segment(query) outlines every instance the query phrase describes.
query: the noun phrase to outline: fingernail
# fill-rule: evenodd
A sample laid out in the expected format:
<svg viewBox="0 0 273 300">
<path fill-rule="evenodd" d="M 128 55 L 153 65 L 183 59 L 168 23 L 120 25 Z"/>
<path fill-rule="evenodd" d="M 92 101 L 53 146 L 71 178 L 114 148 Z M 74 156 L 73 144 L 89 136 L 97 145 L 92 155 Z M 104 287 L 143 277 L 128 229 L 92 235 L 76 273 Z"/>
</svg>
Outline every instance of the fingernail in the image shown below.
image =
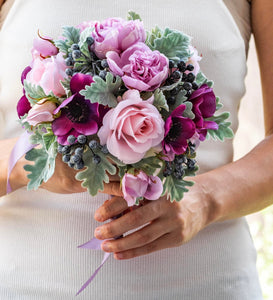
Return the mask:
<svg viewBox="0 0 273 300">
<path fill-rule="evenodd" d="M 102 221 L 103 220 L 101 214 L 97 212 L 96 212 L 94 216 L 94 218 L 98 221 Z"/>
<path fill-rule="evenodd" d="M 110 252 L 111 250 L 110 245 L 111 244 L 107 242 L 103 244 L 102 243 L 102 247 L 103 251 Z"/>
<path fill-rule="evenodd" d="M 101 238 L 102 237 L 101 228 L 100 229 L 99 227 L 95 229 L 95 235 L 97 238 Z"/>
</svg>

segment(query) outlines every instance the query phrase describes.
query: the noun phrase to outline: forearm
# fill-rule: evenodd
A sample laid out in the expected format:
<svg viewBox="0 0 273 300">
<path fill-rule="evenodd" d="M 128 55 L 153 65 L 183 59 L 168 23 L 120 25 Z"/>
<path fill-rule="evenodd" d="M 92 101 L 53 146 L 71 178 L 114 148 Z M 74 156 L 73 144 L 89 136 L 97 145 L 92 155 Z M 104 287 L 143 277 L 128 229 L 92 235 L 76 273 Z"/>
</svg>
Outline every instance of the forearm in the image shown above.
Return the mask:
<svg viewBox="0 0 273 300">
<path fill-rule="evenodd" d="M 273 203 L 273 150 L 273 136 L 269 136 L 255 147 L 251 152 L 241 159 L 237 161 L 196 177 L 197 182 L 203 189 L 210 207 L 210 211 L 208 219 L 208 223 L 240 217 L 260 210 L 268 206 Z"/>
<path fill-rule="evenodd" d="M 10 154 L 17 140 L 17 138 L 13 138 L 15 139 L 1 140 L 0 143 L 1 152 L 0 161 L 0 197 L 6 194 L 7 175 L 8 171 L 8 166 Z M 23 158 L 18 161 L 11 174 L 10 179 L 10 183 L 13 191 L 27 184 L 27 175 L 23 168 L 26 162 L 25 162 L 24 158 Z"/>
</svg>

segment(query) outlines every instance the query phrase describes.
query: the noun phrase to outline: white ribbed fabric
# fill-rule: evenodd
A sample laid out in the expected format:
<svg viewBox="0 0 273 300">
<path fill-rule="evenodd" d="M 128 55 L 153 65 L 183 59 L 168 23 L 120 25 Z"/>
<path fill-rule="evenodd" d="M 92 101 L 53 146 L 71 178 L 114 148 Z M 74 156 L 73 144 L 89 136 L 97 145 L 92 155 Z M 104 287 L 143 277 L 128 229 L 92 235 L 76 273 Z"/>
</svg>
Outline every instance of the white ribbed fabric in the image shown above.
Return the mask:
<svg viewBox="0 0 273 300">
<path fill-rule="evenodd" d="M 74 25 L 84 20 L 99 19 L 114 16 L 124 17 L 130 8 L 141 15 L 148 29 L 156 24 L 182 30 L 193 36 L 193 43 L 203 55 L 201 66 L 207 76 L 215 81 L 215 90 L 231 113 L 233 129 L 237 128 L 237 109 L 244 90 L 246 47 L 250 33 L 249 12 L 249 5 L 246 0 L 232 1 L 234 5 L 229 6 L 236 18 L 235 22 L 223 1 L 215 0 L 198 1 L 176 0 L 171 1 L 155 0 L 146 1 L 122 0 L 84 0 L 78 1 L 56 0 L 15 0 L 0 33 L 0 134 L 2 138 L 18 135 L 21 131 L 16 121 L 15 105 L 21 94 L 20 75 L 23 68 L 29 63 L 33 37 L 39 28 L 42 33 L 56 37 L 60 34 L 60 26 L 65 25 Z M 107 197 L 103 194 L 92 198 L 86 193 L 70 195 L 60 195 L 41 190 L 34 192 L 21 189 L 1 199 L 0 214 L 0 299 L 36 300 L 51 299 L 61 300 L 74 299 L 74 295 L 99 264 L 103 256 L 103 252 L 78 249 L 77 245 L 81 244 L 90 239 L 97 224 L 93 219 L 94 212 Z M 168 249 L 146 256 L 127 261 L 116 261 L 111 257 L 94 281 L 77 299 L 138 299 L 243 300 L 262 300 L 255 264 L 257 256 L 244 218 L 211 225 L 201 232 L 191 241 L 178 248 Z M 232 161 L 232 141 L 223 144 L 219 142 L 207 142 L 201 146 L 198 157 L 202 172 Z"/>
</svg>

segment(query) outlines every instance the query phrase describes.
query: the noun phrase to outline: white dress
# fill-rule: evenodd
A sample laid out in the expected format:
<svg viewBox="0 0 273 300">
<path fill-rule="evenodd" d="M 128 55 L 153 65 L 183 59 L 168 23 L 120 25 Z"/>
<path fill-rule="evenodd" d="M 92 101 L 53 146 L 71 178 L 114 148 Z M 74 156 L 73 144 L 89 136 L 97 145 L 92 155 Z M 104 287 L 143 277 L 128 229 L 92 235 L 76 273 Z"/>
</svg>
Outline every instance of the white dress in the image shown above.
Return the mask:
<svg viewBox="0 0 273 300">
<path fill-rule="evenodd" d="M 19 135 L 22 131 L 17 122 L 15 106 L 22 93 L 20 78 L 21 71 L 31 61 L 30 51 L 33 39 L 38 29 L 44 34 L 57 38 L 62 25 L 75 25 L 84 20 L 95 20 L 116 16 L 125 17 L 129 8 L 140 14 L 147 29 L 156 25 L 173 28 L 184 31 L 193 37 L 193 43 L 203 56 L 201 67 L 210 79 L 214 80 L 216 93 L 221 97 L 226 109 L 230 111 L 233 130 L 238 129 L 237 109 L 244 92 L 244 77 L 246 73 L 246 59 L 247 45 L 250 33 L 249 6 L 247 0 L 235 0 L 231 1 L 211 0 L 202 1 L 194 0 L 152 0 L 148 1 L 122 0 L 81 0 L 77 1 L 59 0 L 15 0 L 0 32 L 0 137 L 5 138 Z M 54 194 L 41 189 L 35 192 L 23 188 L 1 198 L 0 215 L 0 299 L 38 300 L 51 299 L 61 300 L 74 299 L 77 291 L 100 263 L 103 256 L 103 252 L 76 248 L 91 238 L 98 223 L 93 220 L 94 211 L 108 198 L 102 194 L 92 198 L 86 193 L 67 195 Z M 245 218 L 213 224 L 204 229 L 191 241 L 181 247 L 163 250 L 149 255 L 125 261 L 116 261 L 111 257 L 92 283 L 77 299 L 156 299 L 257 300 L 262 298 L 256 268 L 256 254 Z M 232 140 L 224 143 L 211 141 L 203 144 L 199 150 L 198 160 L 200 165 L 200 171 L 204 172 L 232 161 Z"/>
</svg>

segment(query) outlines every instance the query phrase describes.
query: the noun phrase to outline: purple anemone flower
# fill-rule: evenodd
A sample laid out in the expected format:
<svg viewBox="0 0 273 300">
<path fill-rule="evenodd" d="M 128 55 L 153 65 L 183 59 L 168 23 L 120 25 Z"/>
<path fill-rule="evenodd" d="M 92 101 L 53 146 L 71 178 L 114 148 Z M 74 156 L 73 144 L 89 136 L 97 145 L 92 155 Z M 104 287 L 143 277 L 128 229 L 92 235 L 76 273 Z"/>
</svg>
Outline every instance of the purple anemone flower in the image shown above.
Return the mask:
<svg viewBox="0 0 273 300">
<path fill-rule="evenodd" d="M 90 75 L 80 74 L 78 73 L 71 78 L 70 87 L 73 94 L 72 96 L 62 102 L 62 104 L 54 111 L 54 115 L 55 114 L 61 113 L 60 117 L 54 120 L 52 124 L 52 129 L 57 138 L 58 143 L 64 145 L 68 145 L 67 138 L 69 135 L 73 135 L 77 137 L 82 134 L 87 135 L 91 135 L 96 133 L 98 129 L 99 115 L 99 103 L 92 103 L 81 95 L 79 93 L 80 90 L 84 89 L 86 85 L 90 85 L 93 81 L 93 79 Z"/>
<path fill-rule="evenodd" d="M 204 120 L 213 116 L 216 110 L 216 98 L 212 88 L 205 84 L 200 87 L 200 88 L 193 92 L 189 100 L 194 105 L 192 110 L 195 116 L 194 120 L 193 120 L 196 126 L 197 132 L 201 141 L 205 140 L 207 133 L 207 129 L 218 130 L 218 125 L 214 121 Z"/>
<path fill-rule="evenodd" d="M 174 155 L 177 154 L 177 155 L 182 154 L 186 151 L 188 144 L 187 140 L 191 138 L 194 134 L 196 129 L 194 122 L 189 118 L 182 116 L 185 109 L 186 109 L 186 105 L 182 104 L 176 108 L 167 119 L 165 123 L 165 134 L 163 142 L 162 140 L 163 152 L 168 156 L 170 160 L 174 159 Z"/>
</svg>

